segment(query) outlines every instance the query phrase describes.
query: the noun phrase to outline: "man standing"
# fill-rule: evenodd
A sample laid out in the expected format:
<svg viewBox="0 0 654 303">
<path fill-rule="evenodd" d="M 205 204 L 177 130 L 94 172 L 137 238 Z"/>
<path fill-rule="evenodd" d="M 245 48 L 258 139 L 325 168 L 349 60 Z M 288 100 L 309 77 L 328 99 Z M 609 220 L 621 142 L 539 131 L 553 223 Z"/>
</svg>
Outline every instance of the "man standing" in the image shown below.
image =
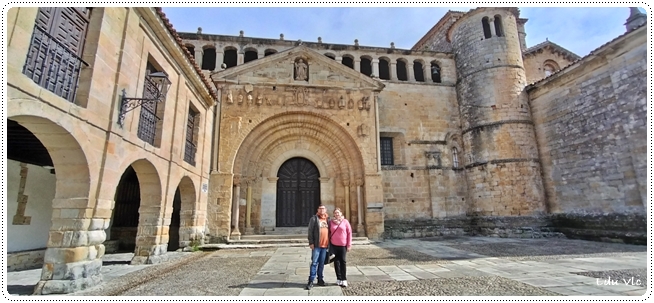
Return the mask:
<svg viewBox="0 0 654 303">
<path fill-rule="evenodd" d="M 324 278 L 323 274 L 324 270 L 324 261 L 326 256 L 329 243 L 329 227 L 328 225 L 329 219 L 324 205 L 320 205 L 315 216 L 311 217 L 308 228 L 308 236 L 309 246 L 312 251 L 312 260 L 310 269 L 310 273 L 306 289 L 309 290 L 313 287 L 314 283 L 313 282 L 316 277 L 318 278 L 317 286 L 325 286 Z"/>
</svg>

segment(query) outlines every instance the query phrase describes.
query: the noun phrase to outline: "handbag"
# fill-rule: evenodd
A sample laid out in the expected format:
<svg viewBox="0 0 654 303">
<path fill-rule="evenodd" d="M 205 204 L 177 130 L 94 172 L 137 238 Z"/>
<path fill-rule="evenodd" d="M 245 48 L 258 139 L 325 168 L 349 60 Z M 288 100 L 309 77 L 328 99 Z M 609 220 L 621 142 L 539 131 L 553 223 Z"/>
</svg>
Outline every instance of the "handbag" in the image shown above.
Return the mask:
<svg viewBox="0 0 654 303">
<path fill-rule="evenodd" d="M 330 234 L 328 248 L 324 263 L 327 264 L 333 263 L 335 259 L 335 254 L 333 246 L 331 243 L 331 236 L 333 236 L 333 232 Z M 334 231 L 335 232 L 340 226 L 340 225 L 343 221 L 342 219 Z"/>
</svg>

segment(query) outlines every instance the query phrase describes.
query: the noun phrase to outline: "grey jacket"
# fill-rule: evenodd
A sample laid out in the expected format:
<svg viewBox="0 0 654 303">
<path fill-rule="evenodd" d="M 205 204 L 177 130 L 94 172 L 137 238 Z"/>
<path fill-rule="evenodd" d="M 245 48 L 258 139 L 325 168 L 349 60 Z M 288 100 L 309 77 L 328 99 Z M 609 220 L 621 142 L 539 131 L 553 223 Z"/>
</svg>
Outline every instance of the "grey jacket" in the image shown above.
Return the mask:
<svg viewBox="0 0 654 303">
<path fill-rule="evenodd" d="M 314 248 L 318 246 L 320 238 L 320 228 L 319 219 L 317 215 L 315 215 L 311 217 L 308 227 L 308 240 L 310 245 L 313 244 Z M 330 218 L 328 217 L 327 216 L 327 221 L 329 227 L 330 222 Z"/>
</svg>

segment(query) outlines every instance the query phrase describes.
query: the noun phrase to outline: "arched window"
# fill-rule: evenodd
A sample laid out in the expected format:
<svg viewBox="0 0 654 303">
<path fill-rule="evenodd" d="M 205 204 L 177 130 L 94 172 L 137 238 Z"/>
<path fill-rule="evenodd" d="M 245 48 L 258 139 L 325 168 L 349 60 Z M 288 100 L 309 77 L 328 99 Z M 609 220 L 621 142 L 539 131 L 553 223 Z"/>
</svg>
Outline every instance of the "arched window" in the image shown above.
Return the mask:
<svg viewBox="0 0 654 303">
<path fill-rule="evenodd" d="M 496 15 L 495 14 L 494 19 L 495 32 L 498 37 L 504 36 L 503 29 L 503 27 L 501 17 L 500 15 Z"/>
<path fill-rule="evenodd" d="M 484 17 L 482 20 L 482 24 L 484 35 L 485 38 L 487 39 L 491 37 L 490 25 L 489 22 L 488 17 Z"/>
<path fill-rule="evenodd" d="M 331 60 L 335 60 L 336 56 L 334 54 L 330 53 L 325 53 L 324 55 L 327 57 L 333 59 Z"/>
<path fill-rule="evenodd" d="M 215 48 L 205 48 L 203 52 L 203 58 L 201 68 L 203 70 L 214 70 L 216 66 L 216 52 Z"/>
<path fill-rule="evenodd" d="M 229 47 L 224 49 L 224 59 L 223 63 L 225 63 L 227 68 L 233 67 L 237 65 L 237 51 L 235 48 Z"/>
<path fill-rule="evenodd" d="M 258 59 L 258 53 L 256 50 L 248 49 L 244 54 L 244 63 L 245 63 Z"/>
<path fill-rule="evenodd" d="M 414 77 L 417 82 L 423 82 L 425 81 L 424 76 L 423 63 L 417 60 L 415 61 L 414 62 L 413 67 Z"/>
<path fill-rule="evenodd" d="M 343 56 L 342 60 L 342 64 L 347 66 L 353 69 L 354 69 L 354 62 L 353 58 L 348 55 L 347 56 Z"/>
<path fill-rule="evenodd" d="M 398 59 L 397 61 L 396 68 L 396 73 L 399 81 L 406 81 L 408 80 L 406 62 L 402 59 Z"/>
<path fill-rule="evenodd" d="M 368 57 L 361 57 L 360 68 L 360 72 L 365 75 L 369 77 L 372 73 L 372 63 L 370 58 Z"/>
<path fill-rule="evenodd" d="M 441 83 L 441 70 L 439 66 L 436 62 L 432 62 L 431 65 L 431 78 L 434 83 Z"/>
<path fill-rule="evenodd" d="M 382 79 L 386 80 L 390 80 L 390 61 L 384 58 L 380 58 L 379 61 L 379 74 L 380 72 L 379 78 Z"/>
<path fill-rule="evenodd" d="M 458 156 L 458 152 L 456 147 L 453 147 L 452 150 L 452 162 L 453 168 L 458 168 L 459 166 Z"/>
<path fill-rule="evenodd" d="M 544 62 L 543 67 L 544 72 L 546 77 L 549 76 L 560 69 L 557 63 L 551 60 L 548 60 Z"/>
<path fill-rule="evenodd" d="M 265 49 L 264 56 L 264 57 L 267 56 L 277 53 L 277 50 L 273 49 L 267 49 L 266 51 Z"/>
</svg>

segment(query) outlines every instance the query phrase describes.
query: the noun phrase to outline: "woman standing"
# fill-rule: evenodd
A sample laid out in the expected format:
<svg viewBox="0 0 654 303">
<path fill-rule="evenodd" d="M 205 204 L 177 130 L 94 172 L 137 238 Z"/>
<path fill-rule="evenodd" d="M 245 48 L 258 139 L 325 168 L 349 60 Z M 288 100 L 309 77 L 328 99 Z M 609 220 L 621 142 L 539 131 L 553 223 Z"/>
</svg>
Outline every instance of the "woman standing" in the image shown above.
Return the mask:
<svg viewBox="0 0 654 303">
<path fill-rule="evenodd" d="M 352 240 L 352 229 L 350 224 L 347 219 L 343 218 L 341 210 L 337 207 L 334 211 L 334 217 L 330 223 L 330 243 L 333 247 L 335 257 L 334 260 L 334 266 L 337 279 L 337 284 L 342 287 L 347 287 L 346 270 L 346 253 L 350 251 Z"/>
</svg>

